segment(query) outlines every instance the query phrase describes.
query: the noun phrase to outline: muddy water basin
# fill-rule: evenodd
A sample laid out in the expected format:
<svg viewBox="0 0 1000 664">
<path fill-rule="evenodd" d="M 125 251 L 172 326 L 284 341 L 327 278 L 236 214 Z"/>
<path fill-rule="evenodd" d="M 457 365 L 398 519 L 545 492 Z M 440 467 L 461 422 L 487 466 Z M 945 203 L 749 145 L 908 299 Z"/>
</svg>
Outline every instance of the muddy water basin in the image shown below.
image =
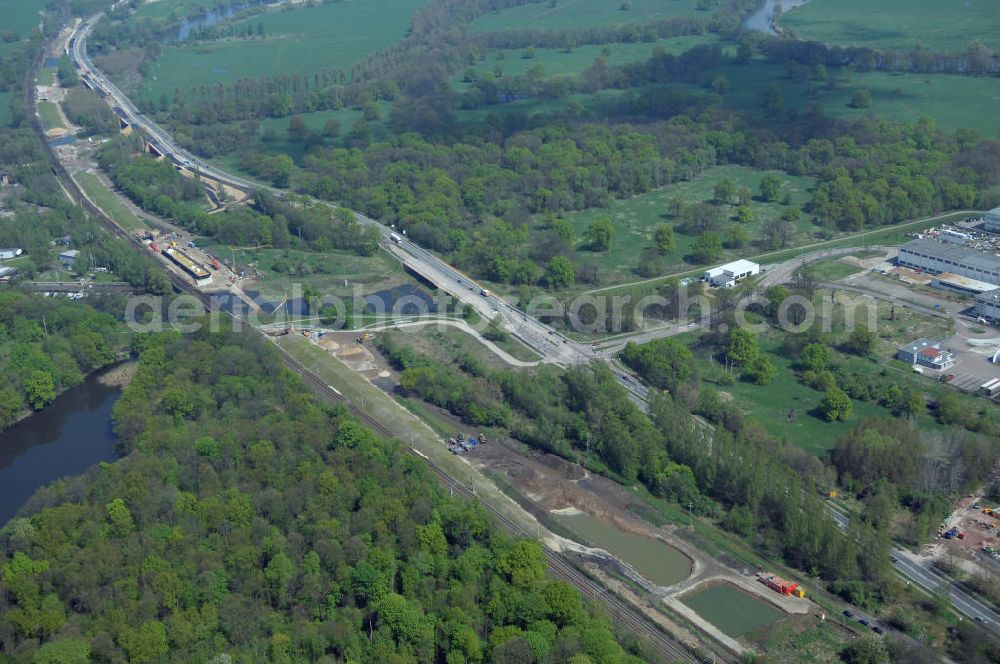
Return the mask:
<svg viewBox="0 0 1000 664">
<path fill-rule="evenodd" d="M 757 598 L 729 583 L 719 583 L 698 590 L 682 598 L 681 601 L 728 636 L 737 638 L 756 628 L 772 623 L 784 617 L 784 613 L 766 602 Z"/>
<path fill-rule="evenodd" d="M 683 552 L 659 540 L 624 531 L 613 524 L 579 511 L 560 511 L 553 514 L 557 522 L 573 534 L 573 539 L 582 544 L 603 549 L 629 565 L 650 582 L 660 586 L 670 586 L 687 578 L 692 573 L 692 562 Z"/>
</svg>

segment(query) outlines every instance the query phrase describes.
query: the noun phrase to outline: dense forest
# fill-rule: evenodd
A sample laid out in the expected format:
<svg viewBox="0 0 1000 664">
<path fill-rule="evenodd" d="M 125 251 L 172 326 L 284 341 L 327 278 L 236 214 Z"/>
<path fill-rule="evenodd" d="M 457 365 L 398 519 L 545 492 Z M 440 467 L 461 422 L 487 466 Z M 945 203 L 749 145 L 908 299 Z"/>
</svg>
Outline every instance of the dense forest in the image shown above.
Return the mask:
<svg viewBox="0 0 1000 664">
<path fill-rule="evenodd" d="M 120 352 L 128 349 L 128 334 L 124 325 L 112 314 L 99 312 L 92 307 L 79 302 L 52 299 L 37 295 L 0 291 L 0 371 L 6 379 L 4 387 L 0 387 L 0 429 L 6 428 L 28 410 L 40 410 L 53 401 L 59 393 L 68 388 L 80 384 L 87 373 L 111 364 Z"/>
<path fill-rule="evenodd" d="M 132 662 L 264 659 L 268 661 L 489 662 L 624 662 L 641 660 L 622 651 L 605 619 L 594 616 L 574 588 L 545 576 L 545 559 L 538 542 L 512 539 L 494 529 L 477 503 L 447 498 L 423 463 L 396 441 L 382 440 L 338 408 L 321 406 L 261 338 L 252 333 L 168 334 L 136 338 L 140 370 L 114 409 L 124 459 L 45 489 L 0 534 L 0 650 L 10 662 Z"/>
</svg>

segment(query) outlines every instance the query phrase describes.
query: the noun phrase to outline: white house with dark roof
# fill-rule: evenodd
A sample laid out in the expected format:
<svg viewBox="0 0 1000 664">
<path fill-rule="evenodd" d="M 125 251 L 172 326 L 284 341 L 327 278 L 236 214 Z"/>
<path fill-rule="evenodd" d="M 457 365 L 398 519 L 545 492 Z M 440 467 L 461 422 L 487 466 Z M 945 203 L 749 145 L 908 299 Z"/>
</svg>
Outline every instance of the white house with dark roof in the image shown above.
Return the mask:
<svg viewBox="0 0 1000 664">
<path fill-rule="evenodd" d="M 953 353 L 941 347 L 941 343 L 922 338 L 898 348 L 896 358 L 912 366 L 921 366 L 940 371 L 947 369 L 954 365 L 955 361 Z"/>
</svg>

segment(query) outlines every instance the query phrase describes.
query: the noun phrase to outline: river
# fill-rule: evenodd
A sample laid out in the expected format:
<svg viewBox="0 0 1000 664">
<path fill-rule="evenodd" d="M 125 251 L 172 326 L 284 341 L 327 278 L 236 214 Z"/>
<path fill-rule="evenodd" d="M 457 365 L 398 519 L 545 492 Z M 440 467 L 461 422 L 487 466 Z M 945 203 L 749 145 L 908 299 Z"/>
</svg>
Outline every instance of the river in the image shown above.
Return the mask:
<svg viewBox="0 0 1000 664">
<path fill-rule="evenodd" d="M 793 9 L 806 3 L 809 0 L 763 0 L 760 7 L 744 21 L 744 28 L 750 31 L 762 32 L 767 34 L 775 35 L 779 33 L 775 31 L 773 18 L 775 13 L 776 6 L 780 6 L 783 12 Z"/>
<path fill-rule="evenodd" d="M 103 385 L 98 381 L 98 374 L 92 374 L 82 384 L 63 393 L 47 408 L 19 422 L 9 429 L 0 433 L 0 527 L 13 517 L 37 489 L 64 477 L 80 474 L 96 463 L 115 460 L 117 456 L 115 448 L 116 439 L 111 427 L 113 406 L 120 394 L 120 388 Z"/>
<path fill-rule="evenodd" d="M 202 28 L 213 26 L 236 15 L 244 10 L 254 6 L 266 4 L 274 0 L 253 0 L 249 1 L 237 2 L 220 8 L 209 10 L 202 14 L 189 18 L 182 19 L 178 26 L 178 30 L 176 34 L 166 40 L 169 42 L 181 42 L 186 40 L 192 32 Z"/>
</svg>

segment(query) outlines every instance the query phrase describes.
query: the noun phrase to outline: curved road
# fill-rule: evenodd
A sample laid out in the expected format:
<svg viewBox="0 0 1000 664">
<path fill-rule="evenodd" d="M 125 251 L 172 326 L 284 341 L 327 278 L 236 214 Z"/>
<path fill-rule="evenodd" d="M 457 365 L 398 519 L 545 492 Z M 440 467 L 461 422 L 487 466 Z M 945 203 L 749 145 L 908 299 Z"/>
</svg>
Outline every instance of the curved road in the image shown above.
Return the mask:
<svg viewBox="0 0 1000 664">
<path fill-rule="evenodd" d="M 400 261 L 464 303 L 471 306 L 487 319 L 499 315 L 509 330 L 544 357 L 544 361 L 565 366 L 589 362 L 600 357 L 590 345 L 572 341 L 557 331 L 486 291 L 466 275 L 404 237 L 399 237 L 383 224 L 354 211 L 358 221 L 377 229 L 384 239 L 384 246 Z M 197 170 L 223 183 L 248 192 L 265 189 L 282 198 L 287 193 L 233 175 L 205 162 L 177 145 L 170 135 L 144 114 L 93 64 L 86 52 L 86 39 L 104 13 L 100 13 L 80 23 L 69 39 L 69 50 L 82 78 L 101 90 L 119 115 L 146 134 L 155 148 L 176 165 Z M 893 564 L 900 574 L 929 589 L 937 589 L 940 583 L 948 583 L 954 607 L 962 613 L 985 623 L 994 629 L 1000 626 L 1000 614 L 931 570 L 929 564 L 896 554 Z M 648 408 L 648 389 L 631 375 L 612 364 L 611 369 L 633 400 L 642 407 Z M 817 252 L 788 261 L 795 265 L 788 274 L 807 260 L 816 260 L 822 252 Z M 687 328 L 670 328 L 663 330 L 663 335 L 676 334 Z M 772 270 L 777 280 L 784 269 Z M 765 274 L 764 282 L 772 283 Z M 911 222 L 916 224 L 933 218 Z"/>
</svg>

